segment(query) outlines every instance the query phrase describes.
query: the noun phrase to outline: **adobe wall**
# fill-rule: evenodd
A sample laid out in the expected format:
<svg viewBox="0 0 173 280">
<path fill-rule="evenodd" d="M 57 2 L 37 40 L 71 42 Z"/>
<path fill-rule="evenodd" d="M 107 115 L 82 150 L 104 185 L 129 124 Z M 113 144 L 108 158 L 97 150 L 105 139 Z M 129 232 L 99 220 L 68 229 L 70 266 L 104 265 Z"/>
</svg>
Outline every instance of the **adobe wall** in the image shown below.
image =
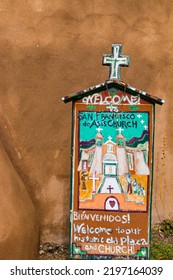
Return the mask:
<svg viewBox="0 0 173 280">
<path fill-rule="evenodd" d="M 0 193 L 1 200 L 0 207 L 0 259 L 6 260 L 13 259 L 38 259 L 39 237 L 39 224 L 37 214 L 34 206 L 29 196 L 27 191 L 20 178 L 16 172 L 2 145 L 0 140 Z"/>
<path fill-rule="evenodd" d="M 173 147 L 172 143 L 173 131 L 173 119 L 171 115 L 172 106 L 173 66 L 172 41 L 173 19 L 173 2 L 168 0 L 148 0 L 144 1 L 132 0 L 72 0 L 45 1 L 41 0 L 0 0 L 0 75 L 1 135 L 4 145 L 17 172 L 22 179 L 31 197 L 40 218 L 41 242 L 67 243 L 68 237 L 70 156 L 71 104 L 65 104 L 61 101 L 61 97 L 68 94 L 105 81 L 108 77 L 108 67 L 102 67 L 102 54 L 111 53 L 111 43 L 123 43 L 123 54 L 130 54 L 130 67 L 121 69 L 122 79 L 129 84 L 166 100 L 165 105 L 156 107 L 156 119 L 155 172 L 153 198 L 153 222 L 172 217 L 173 213 L 172 164 Z"/>
</svg>

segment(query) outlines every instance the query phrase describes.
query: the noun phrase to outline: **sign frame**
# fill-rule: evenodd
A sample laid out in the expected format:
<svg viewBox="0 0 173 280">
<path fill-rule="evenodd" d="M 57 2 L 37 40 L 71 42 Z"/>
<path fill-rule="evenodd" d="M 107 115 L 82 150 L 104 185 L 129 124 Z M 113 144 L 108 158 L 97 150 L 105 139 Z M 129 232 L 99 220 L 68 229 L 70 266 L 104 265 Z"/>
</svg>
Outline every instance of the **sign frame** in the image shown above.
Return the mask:
<svg viewBox="0 0 173 280">
<path fill-rule="evenodd" d="M 163 104 L 164 100 L 137 89 L 121 81 L 120 74 L 120 66 L 129 66 L 129 56 L 122 55 L 122 44 L 112 44 L 112 54 L 103 55 L 103 65 L 110 66 L 109 80 L 88 89 L 77 92 L 62 98 L 65 103 L 72 101 L 71 165 L 70 186 L 70 218 L 69 241 L 69 258 L 86 259 L 150 259 L 152 197 L 153 185 L 154 149 L 155 104 Z"/>
<path fill-rule="evenodd" d="M 108 87 L 106 83 L 104 88 L 102 84 L 99 89 L 97 86 L 97 92 L 91 93 L 91 88 L 83 93 L 73 94 L 74 98 L 72 104 L 72 136 L 71 159 L 71 176 L 70 199 L 70 227 L 69 250 L 70 258 L 93 259 L 124 259 L 128 258 L 133 259 L 149 259 L 150 255 L 151 223 L 152 196 L 153 184 L 154 140 L 155 105 L 156 101 L 163 104 L 163 100 L 154 98 L 149 100 L 148 95 L 145 99 L 137 90 L 133 95 L 129 93 L 126 85 L 123 90 L 116 86 L 117 81 L 113 81 Z M 140 243 L 140 250 L 136 249 L 135 254 L 125 253 L 125 248 L 122 253 L 120 248 L 124 243 L 131 242 L 135 244 L 134 234 L 131 241 L 124 240 L 130 237 L 127 233 L 130 229 L 122 227 L 123 228 L 118 227 L 118 223 L 114 223 L 117 233 L 117 238 L 116 242 L 120 242 L 121 246 L 117 244 L 119 253 L 117 254 L 97 253 L 93 253 L 94 251 L 90 250 L 91 253 L 85 252 L 88 250 L 81 249 L 81 243 L 86 245 L 81 236 L 85 235 L 89 229 L 85 227 L 84 215 L 81 221 L 82 213 L 87 212 L 87 208 L 81 208 L 76 203 L 79 196 L 79 172 L 77 166 L 79 159 L 77 159 L 79 155 L 79 144 L 78 140 L 79 136 L 79 112 L 85 112 L 84 115 L 90 115 L 90 120 L 92 115 L 100 119 L 98 112 L 104 116 L 105 111 L 107 115 L 116 114 L 125 114 L 133 116 L 143 114 L 144 117 L 147 112 L 150 112 L 150 116 L 149 125 L 151 130 L 150 137 L 149 157 L 150 167 L 150 178 L 149 187 L 147 187 L 147 206 L 146 210 L 147 216 L 146 221 L 147 221 L 147 237 L 143 238 L 148 245 L 142 247 Z M 108 211 L 111 217 L 115 214 L 125 221 L 125 214 L 129 214 L 130 218 L 133 222 L 130 226 L 132 231 L 138 231 L 138 237 L 140 236 L 139 232 L 146 228 L 144 225 L 144 229 L 133 227 L 134 220 L 128 212 L 130 210 L 123 211 Z M 95 240 L 97 240 L 96 244 L 93 242 L 93 246 L 100 244 L 96 236 L 99 230 L 96 226 Z M 83 241 L 74 243 L 74 231 L 78 233 L 75 238 Z M 98 209 L 93 208 L 92 213 L 96 212 L 97 218 L 99 219 Z M 103 227 L 109 235 L 108 224 Z M 94 226 L 91 222 L 91 233 L 94 229 Z M 105 243 L 100 246 L 102 253 Z M 135 212 L 140 216 L 141 209 Z M 120 234 L 124 229 L 126 236 Z M 102 236 L 102 242 L 105 242 L 106 238 Z M 76 193 L 75 186 L 76 182 L 78 191 Z M 140 238 L 135 242 L 141 242 Z M 114 204 L 113 199 L 110 203 Z M 143 111 L 141 106 L 145 107 Z M 123 212 L 124 216 L 119 214 Z M 90 219 L 94 219 L 92 215 Z M 97 124 L 93 124 L 97 127 L 98 128 Z M 146 106 L 148 110 L 146 113 Z M 123 104 L 119 100 L 121 99 Z M 103 104 L 97 104 L 101 102 Z M 81 231 L 82 229 L 83 235 L 82 235 Z"/>
</svg>

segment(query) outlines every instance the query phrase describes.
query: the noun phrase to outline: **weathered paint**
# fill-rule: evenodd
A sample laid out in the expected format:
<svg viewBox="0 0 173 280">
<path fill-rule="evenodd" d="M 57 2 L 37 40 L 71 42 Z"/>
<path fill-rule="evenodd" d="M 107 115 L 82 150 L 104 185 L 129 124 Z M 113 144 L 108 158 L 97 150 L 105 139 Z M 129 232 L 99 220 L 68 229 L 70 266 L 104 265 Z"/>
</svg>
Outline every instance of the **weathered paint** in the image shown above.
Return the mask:
<svg viewBox="0 0 173 280">
<path fill-rule="evenodd" d="M 114 80 L 109 80 L 95 86 L 89 87 L 88 89 L 82 90 L 78 92 L 73 93 L 67 96 L 62 97 L 62 99 L 65 103 L 76 100 L 89 95 L 100 92 L 101 90 L 108 89 L 113 87 L 113 90 L 115 90 L 115 88 L 125 91 L 130 94 L 136 96 L 136 95 L 141 97 L 153 103 L 156 103 L 160 105 L 164 104 L 165 101 L 162 99 L 152 95 L 144 91 L 138 89 L 129 85 L 122 81 Z"/>
<path fill-rule="evenodd" d="M 92 111 L 88 106 L 89 102 L 86 102 L 85 98 L 80 99 L 73 102 L 73 136 L 72 159 L 71 194 L 70 252 L 70 257 L 89 258 L 139 258 L 149 259 L 150 245 L 150 220 L 152 180 L 153 168 L 152 169 L 153 157 L 152 153 L 153 141 L 153 133 L 154 105 L 141 98 L 137 102 L 137 107 L 135 111 L 132 105 L 132 96 L 125 92 L 116 90 L 116 97 L 121 100 L 116 106 L 116 110 L 110 110 L 112 103 L 110 91 L 106 90 L 100 92 L 99 94 L 102 98 L 100 103 L 98 97 L 96 98 L 97 102 L 89 103 L 93 105 Z M 92 101 L 92 96 L 87 97 Z"/>
<path fill-rule="evenodd" d="M 155 103 L 163 104 L 164 100 L 152 96 L 147 93 L 130 86 L 120 80 L 120 66 L 128 66 L 129 62 L 129 58 L 121 55 L 122 45 L 112 45 L 113 55 L 103 55 L 103 64 L 110 65 L 110 80 L 98 85 L 63 98 L 64 102 L 73 101 L 72 153 L 71 172 L 71 192 L 70 225 L 70 257 L 102 259 L 107 258 L 111 259 L 118 258 L 148 259 L 150 255 L 150 243 L 153 170 L 154 123 Z"/>
<path fill-rule="evenodd" d="M 129 56 L 125 56 L 121 54 L 122 50 L 122 44 L 113 44 L 112 47 L 112 53 L 111 55 L 105 54 L 103 56 L 103 65 L 107 65 L 110 66 L 109 80 L 121 80 L 120 71 L 120 66 L 129 66 Z"/>
</svg>

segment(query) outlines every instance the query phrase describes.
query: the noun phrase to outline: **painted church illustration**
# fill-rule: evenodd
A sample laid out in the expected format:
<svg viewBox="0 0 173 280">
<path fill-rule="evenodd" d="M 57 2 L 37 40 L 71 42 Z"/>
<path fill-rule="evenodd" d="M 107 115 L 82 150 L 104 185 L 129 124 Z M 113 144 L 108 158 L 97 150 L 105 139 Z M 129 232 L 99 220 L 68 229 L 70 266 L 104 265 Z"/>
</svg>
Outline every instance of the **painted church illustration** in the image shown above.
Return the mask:
<svg viewBox="0 0 173 280">
<path fill-rule="evenodd" d="M 163 104 L 164 100 L 129 85 L 121 79 L 120 70 L 120 66 L 129 66 L 129 56 L 122 55 L 122 44 L 112 44 L 112 53 L 103 55 L 102 64 L 110 67 L 108 80 L 102 83 L 63 97 L 65 103 L 72 101 L 73 107 L 72 131 L 71 176 L 70 231 L 70 237 L 69 248 L 71 258 L 90 259 L 138 259 L 149 259 L 150 251 L 151 219 L 153 180 L 153 153 L 155 118 L 155 104 Z M 109 229 L 109 237 L 107 232 L 103 231 L 96 232 L 96 228 L 105 229 Z"/>
<path fill-rule="evenodd" d="M 101 132 L 102 128 L 97 128 L 97 131 L 94 144 L 88 148 L 80 148 L 80 158 L 78 168 L 80 174 L 81 188 L 81 194 L 86 192 L 92 181 L 92 194 L 89 198 L 85 197 L 83 204 L 87 204 L 87 200 L 95 201 L 94 207 L 96 207 L 96 196 L 100 195 L 101 200 L 103 194 L 107 196 L 104 202 L 104 209 L 111 210 L 121 210 L 121 202 L 124 198 L 124 203 L 131 200 L 135 209 L 134 204 L 144 204 L 144 197 L 146 194 L 146 183 L 139 184 L 139 181 L 144 180 L 145 182 L 150 172 L 147 162 L 147 156 L 148 150 L 144 147 L 140 147 L 134 148 L 126 146 L 126 140 L 122 133 L 117 134 L 116 138 L 114 140 L 110 135 L 104 143 L 104 137 Z M 139 199 L 139 192 L 143 193 L 140 197 L 143 197 L 143 200 Z M 134 185 L 138 180 L 138 186 Z M 118 132 L 122 132 L 120 128 Z"/>
</svg>

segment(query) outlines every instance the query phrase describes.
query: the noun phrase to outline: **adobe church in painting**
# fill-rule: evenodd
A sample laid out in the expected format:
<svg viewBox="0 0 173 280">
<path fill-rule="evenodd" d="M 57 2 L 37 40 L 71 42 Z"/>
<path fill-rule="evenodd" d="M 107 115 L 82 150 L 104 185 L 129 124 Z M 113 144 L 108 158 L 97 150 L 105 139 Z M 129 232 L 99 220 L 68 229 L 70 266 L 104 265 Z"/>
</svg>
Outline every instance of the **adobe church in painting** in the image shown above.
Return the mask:
<svg viewBox="0 0 173 280">
<path fill-rule="evenodd" d="M 81 149 L 81 157 L 78 168 L 78 171 L 82 171 L 90 170 L 90 173 L 96 172 L 97 175 L 103 173 L 103 169 L 107 174 L 108 167 L 111 174 L 115 173 L 115 175 L 124 175 L 129 172 L 135 171 L 134 172 L 139 175 L 149 175 L 149 168 L 145 161 L 146 148 L 133 148 L 126 146 L 126 140 L 123 135 L 119 133 L 114 142 L 111 136 L 109 136 L 107 141 L 104 144 L 104 137 L 100 132 L 96 134 L 96 139 L 95 143 L 90 148 L 86 148 Z"/>
<path fill-rule="evenodd" d="M 126 140 L 122 133 L 124 129 L 120 128 L 116 129 L 117 133 L 115 139 L 109 135 L 106 142 L 102 133 L 104 129 L 100 128 L 96 128 L 96 134 L 95 138 L 83 143 L 83 148 L 80 148 L 80 159 L 78 167 L 79 174 L 82 174 L 81 179 L 81 189 L 80 191 L 81 195 L 79 199 L 82 203 L 82 193 L 86 193 L 89 188 L 92 180 L 92 194 L 88 192 L 88 197 L 85 196 L 83 205 L 87 205 L 87 200 L 91 200 L 91 198 L 96 202 L 95 195 L 100 194 L 120 194 L 123 196 L 123 203 L 128 200 L 133 197 L 133 202 L 135 202 L 134 194 L 137 187 L 135 183 L 138 175 L 146 176 L 150 174 L 150 170 L 146 161 L 147 160 L 148 150 L 144 147 L 148 145 L 141 146 L 139 139 L 128 141 L 129 145 L 135 142 L 137 147 L 131 147 L 127 145 Z M 135 203 L 144 204 L 144 193 L 146 196 L 146 191 L 143 186 L 143 196 L 141 200 L 137 199 Z M 119 209 L 121 209 L 121 202 L 117 201 Z M 131 193 L 129 192 L 128 187 L 130 183 L 131 189 Z M 105 208 L 105 202 L 101 205 Z M 104 201 L 108 198 L 104 196 Z M 147 135 L 147 131 L 145 131 L 145 135 Z M 140 113 L 137 118 L 140 118 Z M 144 139 L 140 137 L 142 141 Z M 96 208 L 96 205 L 92 207 Z M 100 201 L 101 196 L 99 196 Z"/>
</svg>

